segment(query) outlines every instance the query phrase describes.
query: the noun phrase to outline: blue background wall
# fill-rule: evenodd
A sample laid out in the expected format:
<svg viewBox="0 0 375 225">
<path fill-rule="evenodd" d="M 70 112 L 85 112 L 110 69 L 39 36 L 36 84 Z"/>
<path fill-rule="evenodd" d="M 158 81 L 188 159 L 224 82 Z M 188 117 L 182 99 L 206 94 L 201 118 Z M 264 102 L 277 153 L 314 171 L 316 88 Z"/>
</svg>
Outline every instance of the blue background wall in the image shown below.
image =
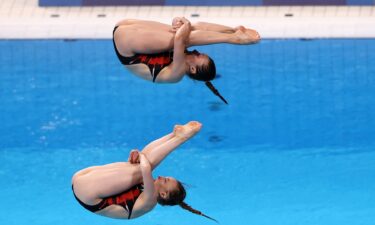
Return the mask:
<svg viewBox="0 0 375 225">
<path fill-rule="evenodd" d="M 253 6 L 263 5 L 267 6 L 268 5 L 375 5 L 375 0 L 233 0 L 229 1 L 223 0 L 188 0 L 190 1 L 182 0 L 39 0 L 39 6 L 79 6 L 112 5 L 199 5 L 206 6 L 204 5 L 221 6 L 228 6 L 255 5 Z"/>
</svg>

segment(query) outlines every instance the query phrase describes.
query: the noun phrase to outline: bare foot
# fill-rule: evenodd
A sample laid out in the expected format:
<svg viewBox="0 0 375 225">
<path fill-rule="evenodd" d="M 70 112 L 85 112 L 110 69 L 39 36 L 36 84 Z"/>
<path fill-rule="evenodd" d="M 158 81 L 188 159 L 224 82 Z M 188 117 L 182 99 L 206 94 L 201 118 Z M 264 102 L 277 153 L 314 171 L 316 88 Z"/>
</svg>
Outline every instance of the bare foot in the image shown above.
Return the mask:
<svg viewBox="0 0 375 225">
<path fill-rule="evenodd" d="M 247 29 L 243 26 L 242 25 L 234 27 L 234 30 L 237 31 L 241 29 Z"/>
<path fill-rule="evenodd" d="M 235 28 L 236 30 L 235 34 L 239 39 L 239 44 L 252 44 L 257 42 L 260 40 L 260 36 L 258 32 L 256 30 L 250 29 L 246 29 L 246 28 L 242 26 L 239 26 Z"/>
<path fill-rule="evenodd" d="M 176 137 L 179 137 L 187 140 L 188 139 L 192 137 L 198 132 L 199 132 L 202 126 L 201 123 L 200 123 L 196 121 L 191 121 L 184 125 L 176 125 L 174 129 L 174 133 Z"/>
<path fill-rule="evenodd" d="M 259 34 L 256 30 L 250 29 L 245 29 L 245 33 L 247 34 L 253 39 L 254 43 L 260 41 L 261 38 Z"/>
<path fill-rule="evenodd" d="M 176 125 L 175 125 L 173 130 L 173 134 L 176 135 L 177 131 L 178 130 L 182 129 L 183 125 L 178 124 Z"/>
</svg>

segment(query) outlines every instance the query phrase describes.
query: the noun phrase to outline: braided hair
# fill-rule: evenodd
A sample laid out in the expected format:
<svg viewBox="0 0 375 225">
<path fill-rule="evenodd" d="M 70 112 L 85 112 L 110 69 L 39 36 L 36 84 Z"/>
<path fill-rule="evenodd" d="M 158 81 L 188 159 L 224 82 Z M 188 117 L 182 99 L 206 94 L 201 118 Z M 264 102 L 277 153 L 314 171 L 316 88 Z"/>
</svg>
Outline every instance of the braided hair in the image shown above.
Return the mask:
<svg viewBox="0 0 375 225">
<path fill-rule="evenodd" d="M 196 68 L 196 73 L 194 74 L 188 73 L 188 76 L 192 79 L 200 81 L 205 81 L 206 86 L 217 96 L 226 104 L 228 104 L 228 102 L 222 97 L 218 91 L 213 85 L 210 81 L 214 79 L 216 76 L 216 67 L 214 62 L 209 56 L 208 58 L 209 63 L 205 66 L 199 67 Z"/>
<path fill-rule="evenodd" d="M 228 103 L 224 98 L 213 85 L 210 81 L 206 81 L 205 83 L 208 88 L 217 96 L 226 104 L 228 104 Z"/>
<path fill-rule="evenodd" d="M 202 213 L 202 212 L 195 209 L 194 209 L 190 206 L 184 202 L 182 202 L 178 205 L 184 209 L 189 211 L 195 214 L 203 216 L 218 223 L 218 221 L 217 220 L 206 215 Z"/>
<path fill-rule="evenodd" d="M 212 218 L 193 208 L 184 202 L 182 201 L 184 200 L 186 196 L 186 192 L 185 189 L 181 183 L 182 182 L 177 181 L 177 189 L 173 191 L 169 192 L 169 194 L 168 198 L 163 198 L 159 195 L 157 199 L 158 203 L 161 205 L 167 205 L 171 206 L 178 205 L 184 209 L 189 211 L 195 214 L 203 216 L 214 221 L 218 223 L 218 221 Z"/>
</svg>

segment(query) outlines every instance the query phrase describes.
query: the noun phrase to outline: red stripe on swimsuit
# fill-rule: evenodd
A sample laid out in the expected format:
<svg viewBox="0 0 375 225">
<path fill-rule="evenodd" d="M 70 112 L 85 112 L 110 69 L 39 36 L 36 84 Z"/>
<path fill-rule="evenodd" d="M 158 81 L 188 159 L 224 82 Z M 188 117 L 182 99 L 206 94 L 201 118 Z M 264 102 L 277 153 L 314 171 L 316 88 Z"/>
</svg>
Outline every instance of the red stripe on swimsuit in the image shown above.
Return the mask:
<svg viewBox="0 0 375 225">
<path fill-rule="evenodd" d="M 113 39 L 113 43 L 116 54 L 118 58 L 123 65 L 131 65 L 138 64 L 142 63 L 147 65 L 150 71 L 153 81 L 154 83 L 157 76 L 163 68 L 164 68 L 172 63 L 173 59 L 173 51 L 163 52 L 164 53 L 148 54 L 136 54 L 132 56 L 128 57 L 121 55 L 118 50 L 115 43 L 114 38 Z M 113 31 L 113 35 L 118 27 L 118 26 L 116 26 Z"/>
<path fill-rule="evenodd" d="M 115 195 L 107 197 L 102 199 L 102 201 L 95 205 L 88 205 L 83 202 L 77 198 L 78 197 L 74 194 L 74 195 L 77 200 L 83 207 L 92 212 L 96 212 L 105 208 L 111 205 L 119 205 L 123 207 L 128 213 L 128 219 L 130 219 L 134 205 L 137 199 L 143 191 L 143 186 L 140 184 L 130 188 L 130 189 Z M 73 192 L 74 193 L 74 189 Z"/>
</svg>

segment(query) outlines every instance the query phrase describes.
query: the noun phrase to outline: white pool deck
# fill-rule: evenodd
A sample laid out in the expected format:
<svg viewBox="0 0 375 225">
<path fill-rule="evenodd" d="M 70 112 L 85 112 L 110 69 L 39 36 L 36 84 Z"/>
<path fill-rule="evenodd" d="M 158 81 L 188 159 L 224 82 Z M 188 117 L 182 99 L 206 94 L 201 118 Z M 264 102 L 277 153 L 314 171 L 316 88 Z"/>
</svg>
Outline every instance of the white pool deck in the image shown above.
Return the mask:
<svg viewBox="0 0 375 225">
<path fill-rule="evenodd" d="M 0 0 L 0 39 L 104 39 L 111 38 L 113 26 L 118 21 L 125 18 L 132 18 L 153 20 L 168 23 L 176 16 L 184 16 L 193 22 L 200 21 L 219 23 L 231 26 L 243 25 L 258 30 L 263 38 L 375 38 L 375 7 L 369 6 L 284 6 L 262 7 L 230 7 L 160 6 L 104 7 L 38 7 L 38 0 Z"/>
</svg>

